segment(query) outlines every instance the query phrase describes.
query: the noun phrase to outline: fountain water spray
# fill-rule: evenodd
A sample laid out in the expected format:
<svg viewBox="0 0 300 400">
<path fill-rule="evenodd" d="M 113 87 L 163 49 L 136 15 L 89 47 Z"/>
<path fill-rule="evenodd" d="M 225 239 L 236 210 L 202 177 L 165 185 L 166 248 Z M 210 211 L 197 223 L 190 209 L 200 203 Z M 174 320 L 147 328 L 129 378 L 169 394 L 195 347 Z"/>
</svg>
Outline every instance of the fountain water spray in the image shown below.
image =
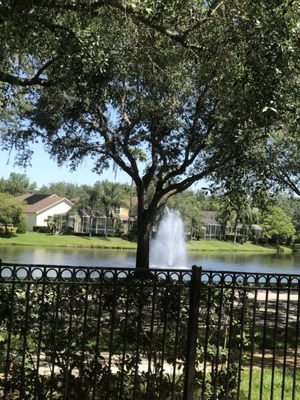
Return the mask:
<svg viewBox="0 0 300 400">
<path fill-rule="evenodd" d="M 153 267 L 179 267 L 183 268 L 187 266 L 186 248 L 185 244 L 184 227 L 183 222 L 178 211 L 170 210 L 167 208 L 160 223 L 154 240 L 153 238 L 150 243 L 150 265 Z"/>
</svg>

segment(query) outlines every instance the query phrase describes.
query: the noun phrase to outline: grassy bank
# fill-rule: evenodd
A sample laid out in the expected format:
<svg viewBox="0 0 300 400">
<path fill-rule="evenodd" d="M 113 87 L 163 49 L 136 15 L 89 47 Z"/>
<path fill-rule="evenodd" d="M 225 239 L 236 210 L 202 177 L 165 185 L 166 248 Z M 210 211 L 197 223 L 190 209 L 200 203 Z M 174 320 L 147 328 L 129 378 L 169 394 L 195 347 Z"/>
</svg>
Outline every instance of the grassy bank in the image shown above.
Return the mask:
<svg viewBox="0 0 300 400">
<path fill-rule="evenodd" d="M 30 246 L 41 247 L 69 247 L 96 248 L 119 249 L 135 249 L 137 245 L 133 242 L 127 241 L 120 238 L 116 238 L 94 237 L 90 238 L 86 236 L 62 235 L 52 235 L 40 233 L 27 232 L 25 234 L 8 237 L 0 236 L 0 245 Z"/>
<path fill-rule="evenodd" d="M 271 368 L 265 368 L 264 371 L 263 380 L 261 374 L 261 370 L 257 369 L 253 369 L 252 374 L 251 399 L 256 399 L 269 400 L 271 395 L 272 387 L 272 372 Z M 298 371 L 297 372 L 296 379 L 294 383 L 294 370 L 287 368 L 285 372 L 284 391 L 284 399 L 288 400 L 299 397 L 293 397 L 293 394 L 298 393 L 300 389 L 300 385 L 299 381 L 300 375 Z M 274 372 L 273 395 L 272 400 L 279 400 L 283 399 L 282 394 L 283 372 L 282 368 L 275 368 Z M 245 369 L 242 374 L 240 400 L 248 400 L 249 396 L 249 370 Z M 262 397 L 260 397 L 261 385 L 261 379 L 262 379 Z M 293 387 L 295 383 L 295 389 Z M 296 391 L 293 393 L 294 389 Z"/>
<path fill-rule="evenodd" d="M 274 253 L 279 249 L 277 247 L 268 245 L 257 245 L 250 242 L 247 242 L 243 244 L 235 243 L 229 241 L 209 240 L 197 241 L 189 242 L 187 245 L 188 250 L 195 251 L 225 252 L 241 252 Z M 280 251 L 283 251 L 285 253 L 291 253 L 292 251 L 291 249 L 285 246 L 280 246 Z"/>
<path fill-rule="evenodd" d="M 41 247 L 71 247 L 115 249 L 125 249 L 136 250 L 136 243 L 119 238 L 91 237 L 93 238 L 79 236 L 67 235 L 52 235 L 39 233 L 27 232 L 27 233 L 10 237 L 0 236 L 0 245 L 30 246 Z M 200 241 L 187 242 L 187 246 L 188 250 L 192 251 L 229 252 L 254 252 L 259 253 L 264 252 L 276 252 L 276 247 L 256 245 L 251 243 L 239 244 L 235 244 L 231 242 L 227 242 L 215 240 L 204 240 Z M 291 252 L 290 248 L 281 248 L 286 252 Z"/>
</svg>

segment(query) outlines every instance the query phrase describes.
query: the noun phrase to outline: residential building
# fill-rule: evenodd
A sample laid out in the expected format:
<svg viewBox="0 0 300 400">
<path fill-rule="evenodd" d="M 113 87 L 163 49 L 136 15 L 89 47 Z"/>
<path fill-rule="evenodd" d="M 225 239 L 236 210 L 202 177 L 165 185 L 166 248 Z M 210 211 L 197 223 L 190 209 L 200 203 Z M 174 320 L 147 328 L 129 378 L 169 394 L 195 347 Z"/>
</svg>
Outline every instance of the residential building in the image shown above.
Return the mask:
<svg viewBox="0 0 300 400">
<path fill-rule="evenodd" d="M 216 212 L 212 211 L 202 211 L 201 214 L 203 221 L 202 239 L 221 239 L 222 237 L 222 228 L 221 224 L 217 221 L 216 216 Z"/>
<path fill-rule="evenodd" d="M 66 198 L 59 197 L 55 194 L 28 194 L 28 193 L 15 197 L 19 200 L 25 203 L 24 215 L 28 230 L 32 232 L 34 226 L 47 227 L 47 220 L 50 218 L 57 217 L 62 220 L 65 218 L 73 206 L 72 202 Z"/>
</svg>

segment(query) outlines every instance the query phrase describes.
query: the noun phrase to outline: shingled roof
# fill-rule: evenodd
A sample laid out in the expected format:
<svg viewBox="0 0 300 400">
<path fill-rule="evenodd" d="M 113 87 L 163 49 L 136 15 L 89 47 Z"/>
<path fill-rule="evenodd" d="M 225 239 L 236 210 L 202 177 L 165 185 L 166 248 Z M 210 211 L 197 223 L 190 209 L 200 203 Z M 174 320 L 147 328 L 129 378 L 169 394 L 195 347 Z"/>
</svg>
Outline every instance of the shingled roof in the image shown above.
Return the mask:
<svg viewBox="0 0 300 400">
<path fill-rule="evenodd" d="M 70 204 L 71 207 L 73 204 L 71 201 L 66 198 L 60 197 L 55 194 L 24 194 L 17 197 L 18 200 L 22 201 L 26 204 L 25 209 L 24 211 L 28 213 L 39 213 L 45 210 L 50 207 L 60 203 L 60 202 L 65 201 Z"/>
<path fill-rule="evenodd" d="M 208 225 L 221 226 L 221 225 L 216 219 L 216 212 L 212 211 L 202 211 L 201 214 L 205 224 Z"/>
</svg>

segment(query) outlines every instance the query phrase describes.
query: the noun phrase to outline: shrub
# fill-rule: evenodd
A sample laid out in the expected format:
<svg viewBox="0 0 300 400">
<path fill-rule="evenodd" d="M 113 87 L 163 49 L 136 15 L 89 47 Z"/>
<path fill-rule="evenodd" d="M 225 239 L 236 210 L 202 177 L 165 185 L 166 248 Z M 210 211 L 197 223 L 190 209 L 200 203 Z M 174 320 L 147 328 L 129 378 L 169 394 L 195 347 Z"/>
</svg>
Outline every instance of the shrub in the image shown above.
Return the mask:
<svg viewBox="0 0 300 400">
<path fill-rule="evenodd" d="M 17 231 L 17 227 L 12 226 L 8 226 L 7 229 L 7 231 L 4 225 L 0 225 L 0 233 L 4 233 L 15 234 Z"/>
<path fill-rule="evenodd" d="M 33 226 L 33 232 L 44 233 L 49 233 L 49 227 L 47 226 L 41 226 L 35 225 L 37 226 Z"/>
<path fill-rule="evenodd" d="M 20 220 L 19 224 L 17 226 L 17 232 L 18 234 L 22 234 L 26 233 L 27 229 L 27 226 L 24 218 L 22 217 Z"/>
<path fill-rule="evenodd" d="M 121 237 L 124 232 L 124 228 L 122 222 L 118 220 L 115 223 L 115 227 L 114 232 L 115 236 L 120 237 Z"/>
</svg>

